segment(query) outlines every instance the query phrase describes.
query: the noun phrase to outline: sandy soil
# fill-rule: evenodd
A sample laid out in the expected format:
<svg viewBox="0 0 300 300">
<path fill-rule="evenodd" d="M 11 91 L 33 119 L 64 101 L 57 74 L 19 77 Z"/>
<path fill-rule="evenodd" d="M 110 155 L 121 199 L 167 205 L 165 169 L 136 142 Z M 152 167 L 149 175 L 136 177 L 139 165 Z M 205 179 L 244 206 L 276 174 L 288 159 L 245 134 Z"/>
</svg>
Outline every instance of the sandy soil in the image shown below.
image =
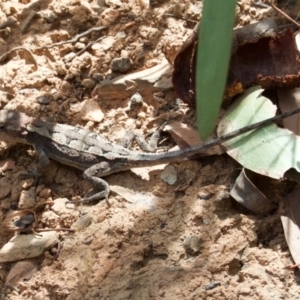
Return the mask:
<svg viewBox="0 0 300 300">
<path fill-rule="evenodd" d="M 73 227 L 76 233 L 58 233 L 62 246 L 58 258 L 56 247 L 46 251 L 43 257 L 37 258 L 38 269 L 29 280 L 15 285 L 19 291 L 4 287 L 8 273 L 14 263 L 0 264 L 0 298 L 12 300 L 23 299 L 230 299 L 299 299 L 299 274 L 286 268 L 293 263 L 286 244 L 279 216 L 282 205 L 271 215 L 260 218 L 240 206 L 229 196 L 230 174 L 238 165 L 226 155 L 209 157 L 172 164 L 177 175 L 177 183 L 170 185 L 161 179 L 162 170 L 151 170 L 147 180 L 129 171 L 109 176 L 106 180 L 117 190 L 118 186 L 126 188 L 127 200 L 112 191 L 108 203 L 104 201 L 87 205 L 65 207 L 65 201 L 85 194 L 91 186 L 82 177 L 82 172 L 53 162 L 37 189 L 31 179 L 18 179 L 19 175 L 38 162 L 31 147 L 17 145 L 8 152 L 5 145 L 1 144 L 1 158 L 11 158 L 15 165 L 0 175 L 1 192 L 0 215 L 2 221 L 11 205 L 16 204 L 21 208 L 35 208 L 38 218 L 38 227 Z M 90 109 L 91 94 L 97 83 L 120 75 L 121 67 L 112 72 L 111 63 L 116 58 L 129 56 L 130 62 L 124 72 L 130 73 L 157 65 L 166 56 L 172 61 L 177 51 L 200 18 L 202 3 L 197 1 L 156 0 L 149 3 L 145 0 L 70 1 L 0 1 L 0 25 L 10 20 L 11 26 L 0 26 L 0 55 L 15 47 L 22 47 L 1 60 L 0 96 L 0 108 L 17 110 L 38 117 L 75 126 L 81 126 L 99 132 L 115 143 L 129 130 L 136 130 L 144 135 L 154 130 L 153 120 L 161 114 L 179 110 L 186 112 L 184 122 L 194 125 L 194 112 L 175 100 L 176 96 L 171 89 L 145 98 L 142 108 L 136 114 L 128 111 L 129 100 L 96 98 L 92 106 L 104 114 L 82 118 L 81 109 Z M 238 3 L 236 24 L 245 25 L 272 15 L 273 11 L 255 6 L 254 1 L 244 0 Z M 43 46 L 71 39 L 77 34 L 97 26 L 108 26 L 100 31 L 95 31 L 75 42 L 47 49 L 37 49 Z M 2 233 L 0 247 L 13 236 L 9 233 Z M 73 57 L 91 41 L 95 41 L 102 37 L 100 41 Z M 287 191 L 278 191 L 279 196 Z"/>
</svg>

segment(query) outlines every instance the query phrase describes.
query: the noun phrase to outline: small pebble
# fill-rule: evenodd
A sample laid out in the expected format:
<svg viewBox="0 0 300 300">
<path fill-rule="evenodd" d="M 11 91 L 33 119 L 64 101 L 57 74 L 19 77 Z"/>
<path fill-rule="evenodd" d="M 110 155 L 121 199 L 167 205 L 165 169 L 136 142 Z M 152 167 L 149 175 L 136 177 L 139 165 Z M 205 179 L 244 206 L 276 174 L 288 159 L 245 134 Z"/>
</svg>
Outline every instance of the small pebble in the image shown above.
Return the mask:
<svg viewBox="0 0 300 300">
<path fill-rule="evenodd" d="M 164 181 L 170 185 L 174 185 L 176 183 L 177 179 L 177 171 L 174 166 L 168 165 L 161 174 L 160 178 Z"/>
<path fill-rule="evenodd" d="M 76 50 L 81 50 L 85 48 L 87 46 L 85 44 L 81 42 L 77 42 L 77 44 L 76 42 L 74 46 Z"/>
<path fill-rule="evenodd" d="M 44 94 L 39 96 L 35 99 L 41 104 L 44 104 L 45 105 L 50 103 L 53 98 L 54 97 L 50 94 L 46 93 Z"/>
<path fill-rule="evenodd" d="M 123 73 L 127 72 L 130 68 L 131 66 L 131 62 L 129 57 L 123 57 L 119 58 L 114 58 L 111 63 L 111 70 L 114 72 L 118 72 Z"/>
<path fill-rule="evenodd" d="M 81 83 L 84 88 L 88 89 L 92 89 L 94 88 L 96 84 L 94 80 L 89 78 L 87 78 L 83 80 L 82 81 Z"/>
<path fill-rule="evenodd" d="M 210 220 L 208 219 L 203 219 L 203 223 L 206 225 L 209 225 L 210 224 Z"/>
<path fill-rule="evenodd" d="M 36 198 L 35 187 L 33 187 L 28 190 L 23 190 L 21 193 L 19 202 L 18 207 L 19 209 L 23 209 L 30 208 L 34 207 L 36 203 Z"/>
<path fill-rule="evenodd" d="M 133 107 L 142 106 L 143 104 L 143 99 L 141 95 L 137 92 L 130 98 L 130 108 L 132 109 Z"/>
<path fill-rule="evenodd" d="M 209 290 L 213 289 L 221 284 L 219 283 L 221 282 L 215 281 L 217 282 L 213 282 L 209 284 L 204 286 L 205 290 Z"/>
<path fill-rule="evenodd" d="M 85 100 L 80 113 L 81 115 L 81 119 L 85 121 L 101 122 L 103 120 L 104 116 L 104 115 L 97 102 L 93 100 Z"/>
</svg>

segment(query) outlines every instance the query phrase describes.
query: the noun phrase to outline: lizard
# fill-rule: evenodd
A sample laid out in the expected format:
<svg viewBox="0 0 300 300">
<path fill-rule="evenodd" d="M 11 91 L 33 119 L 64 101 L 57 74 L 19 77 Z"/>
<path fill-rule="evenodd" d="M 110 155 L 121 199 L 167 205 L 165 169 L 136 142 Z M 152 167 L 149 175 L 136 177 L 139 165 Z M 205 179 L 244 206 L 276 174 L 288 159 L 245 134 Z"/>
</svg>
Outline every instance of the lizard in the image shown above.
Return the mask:
<svg viewBox="0 0 300 300">
<path fill-rule="evenodd" d="M 267 125 L 292 115 L 300 112 L 300 107 L 298 109 L 261 121 L 194 146 L 179 150 L 159 153 L 151 153 L 135 151 L 126 148 L 130 143 L 131 137 L 136 137 L 138 142 L 142 142 L 142 140 L 133 135 L 126 141 L 125 145 L 114 144 L 95 132 L 65 124 L 53 123 L 40 120 L 29 116 L 23 113 L 9 110 L 0 110 L 0 139 L 11 144 L 21 143 L 32 145 L 39 159 L 38 165 L 35 176 L 40 176 L 45 169 L 50 163 L 50 159 L 57 161 L 60 163 L 82 170 L 84 178 L 92 183 L 96 192 L 92 195 L 82 198 L 84 199 L 68 202 L 77 204 L 89 201 L 103 199 L 107 200 L 110 192 L 109 184 L 102 177 L 118 172 L 129 170 L 136 167 L 141 167 L 173 162 L 192 157 L 200 153 L 204 150 L 214 147 L 242 134 Z M 148 147 L 147 151 L 152 151 L 164 124 L 163 124 L 152 138 L 152 147 Z"/>
</svg>

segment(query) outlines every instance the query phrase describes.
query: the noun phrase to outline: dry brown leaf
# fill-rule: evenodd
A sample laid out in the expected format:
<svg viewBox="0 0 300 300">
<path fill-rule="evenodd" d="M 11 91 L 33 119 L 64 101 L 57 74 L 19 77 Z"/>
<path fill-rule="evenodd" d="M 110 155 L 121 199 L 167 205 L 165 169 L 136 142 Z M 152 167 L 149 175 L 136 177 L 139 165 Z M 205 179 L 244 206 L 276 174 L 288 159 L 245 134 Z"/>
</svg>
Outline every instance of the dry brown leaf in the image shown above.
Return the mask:
<svg viewBox="0 0 300 300">
<path fill-rule="evenodd" d="M 175 121 L 165 126 L 164 131 L 165 131 L 169 132 L 172 137 L 176 142 L 180 148 L 186 148 L 186 147 L 198 145 L 201 141 L 198 131 L 187 125 L 183 123 Z"/>
<path fill-rule="evenodd" d="M 201 143 L 202 141 L 199 136 L 199 135 L 198 131 L 187 125 L 183 123 L 175 121 L 167 125 L 163 130 L 168 131 L 177 144 L 181 149 L 197 145 Z M 220 155 L 224 153 L 224 149 L 220 146 L 216 146 L 207 150 L 200 154 L 205 155 Z"/>
<path fill-rule="evenodd" d="M 297 51 L 296 44 L 293 31 L 288 28 L 282 30 L 273 19 L 268 19 L 239 28 L 234 31 L 232 52 L 225 94 L 225 99 L 228 99 L 242 92 L 247 88 L 253 85 L 263 85 L 267 88 L 294 88 L 300 86 L 300 77 L 298 74 Z M 174 88 L 180 98 L 191 107 L 195 107 L 195 80 L 196 66 L 197 30 L 195 29 L 193 33 L 187 40 L 181 48 L 174 61 L 174 70 L 172 80 Z"/>
</svg>

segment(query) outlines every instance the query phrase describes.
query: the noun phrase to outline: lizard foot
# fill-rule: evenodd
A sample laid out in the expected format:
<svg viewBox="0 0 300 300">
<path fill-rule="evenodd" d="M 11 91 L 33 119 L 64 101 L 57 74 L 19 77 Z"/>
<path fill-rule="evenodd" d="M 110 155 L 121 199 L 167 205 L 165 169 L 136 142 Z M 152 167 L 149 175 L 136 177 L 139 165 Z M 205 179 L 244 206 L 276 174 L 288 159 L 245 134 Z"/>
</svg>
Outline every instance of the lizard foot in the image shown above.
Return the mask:
<svg viewBox="0 0 300 300">
<path fill-rule="evenodd" d="M 94 193 L 93 193 L 94 189 L 88 194 L 92 194 L 93 195 L 87 196 L 79 200 L 69 201 L 65 202 L 67 203 L 65 204 L 70 203 L 78 205 L 76 204 L 86 203 L 92 201 L 100 200 L 101 199 L 105 199 L 108 204 L 109 204 L 108 199 L 109 191 L 105 190 L 100 192 Z"/>
</svg>

